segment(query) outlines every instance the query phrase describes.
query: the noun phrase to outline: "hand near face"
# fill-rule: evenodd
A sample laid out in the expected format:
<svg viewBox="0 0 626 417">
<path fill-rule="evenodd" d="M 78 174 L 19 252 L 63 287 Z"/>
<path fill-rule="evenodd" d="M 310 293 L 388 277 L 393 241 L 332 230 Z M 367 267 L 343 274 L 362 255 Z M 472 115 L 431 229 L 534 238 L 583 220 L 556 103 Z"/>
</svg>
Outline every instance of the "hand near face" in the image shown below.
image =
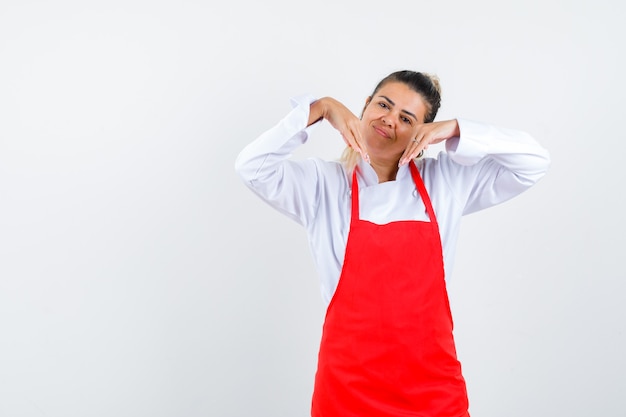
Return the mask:
<svg viewBox="0 0 626 417">
<path fill-rule="evenodd" d="M 311 104 L 309 123 L 310 124 L 322 118 L 326 119 L 335 129 L 339 131 L 346 145 L 352 148 L 361 155 L 363 159 L 369 162 L 369 158 L 365 144 L 360 131 L 360 119 L 356 116 L 345 106 L 340 102 L 330 97 L 324 97 Z"/>
<path fill-rule="evenodd" d="M 460 131 L 458 123 L 456 119 L 422 124 L 417 126 L 417 132 L 415 138 L 409 141 L 405 150 L 399 161 L 399 166 L 405 165 L 412 159 L 416 157 L 431 144 L 437 144 L 450 138 L 460 136 Z"/>
</svg>

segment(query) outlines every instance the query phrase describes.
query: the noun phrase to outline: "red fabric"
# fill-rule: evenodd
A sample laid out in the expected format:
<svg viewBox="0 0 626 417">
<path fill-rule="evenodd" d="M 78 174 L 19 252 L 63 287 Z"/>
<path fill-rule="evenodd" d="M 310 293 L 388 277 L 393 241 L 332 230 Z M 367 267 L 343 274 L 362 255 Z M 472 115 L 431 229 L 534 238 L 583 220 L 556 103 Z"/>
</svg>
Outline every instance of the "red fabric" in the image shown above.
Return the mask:
<svg viewBox="0 0 626 417">
<path fill-rule="evenodd" d="M 468 404 L 465 383 L 457 357 L 452 333 L 453 325 L 445 286 L 442 251 L 437 222 L 430 200 L 416 166 L 411 162 L 411 173 L 431 221 L 401 221 L 380 225 L 359 219 L 358 185 L 355 173 L 353 177 L 351 225 L 341 277 L 326 314 L 321 343 L 312 404 L 312 417 L 467 417 Z"/>
</svg>

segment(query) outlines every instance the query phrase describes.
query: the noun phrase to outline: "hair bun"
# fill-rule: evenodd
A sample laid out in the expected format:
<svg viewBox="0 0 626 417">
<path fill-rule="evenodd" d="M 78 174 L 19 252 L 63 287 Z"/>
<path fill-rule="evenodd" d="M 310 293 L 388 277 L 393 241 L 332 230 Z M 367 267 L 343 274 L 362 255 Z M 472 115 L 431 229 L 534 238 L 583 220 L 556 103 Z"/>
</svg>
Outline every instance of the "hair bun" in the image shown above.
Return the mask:
<svg viewBox="0 0 626 417">
<path fill-rule="evenodd" d="M 439 77 L 437 75 L 429 73 L 423 73 L 432 83 L 436 90 L 439 95 L 441 96 L 442 91 L 441 90 L 441 86 Z"/>
</svg>

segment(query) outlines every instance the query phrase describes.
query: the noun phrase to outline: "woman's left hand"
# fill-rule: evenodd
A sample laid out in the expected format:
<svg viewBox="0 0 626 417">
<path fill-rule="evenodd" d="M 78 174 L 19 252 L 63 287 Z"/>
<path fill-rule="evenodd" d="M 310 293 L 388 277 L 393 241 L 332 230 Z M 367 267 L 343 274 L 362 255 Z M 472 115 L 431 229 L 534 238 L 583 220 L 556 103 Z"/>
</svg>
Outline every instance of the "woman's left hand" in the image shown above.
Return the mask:
<svg viewBox="0 0 626 417">
<path fill-rule="evenodd" d="M 417 126 L 417 132 L 415 138 L 410 141 L 399 161 L 399 166 L 405 165 L 411 160 L 416 157 L 431 144 L 439 143 L 453 137 L 460 137 L 460 131 L 458 123 L 456 119 L 422 124 Z"/>
</svg>

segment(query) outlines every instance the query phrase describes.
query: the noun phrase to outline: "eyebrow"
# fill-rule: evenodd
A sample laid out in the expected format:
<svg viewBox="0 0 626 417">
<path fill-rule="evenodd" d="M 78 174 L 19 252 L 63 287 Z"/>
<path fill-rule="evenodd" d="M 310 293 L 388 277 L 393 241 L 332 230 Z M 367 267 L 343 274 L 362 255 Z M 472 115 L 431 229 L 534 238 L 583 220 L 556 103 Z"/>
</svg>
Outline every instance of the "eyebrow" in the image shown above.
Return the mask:
<svg viewBox="0 0 626 417">
<path fill-rule="evenodd" d="M 411 116 L 417 121 L 419 121 L 415 114 L 414 114 L 404 109 L 400 111 Z M 382 95 L 379 96 L 383 98 L 387 101 L 393 106 L 395 106 L 395 104 L 391 99 L 386 96 Z"/>
</svg>

